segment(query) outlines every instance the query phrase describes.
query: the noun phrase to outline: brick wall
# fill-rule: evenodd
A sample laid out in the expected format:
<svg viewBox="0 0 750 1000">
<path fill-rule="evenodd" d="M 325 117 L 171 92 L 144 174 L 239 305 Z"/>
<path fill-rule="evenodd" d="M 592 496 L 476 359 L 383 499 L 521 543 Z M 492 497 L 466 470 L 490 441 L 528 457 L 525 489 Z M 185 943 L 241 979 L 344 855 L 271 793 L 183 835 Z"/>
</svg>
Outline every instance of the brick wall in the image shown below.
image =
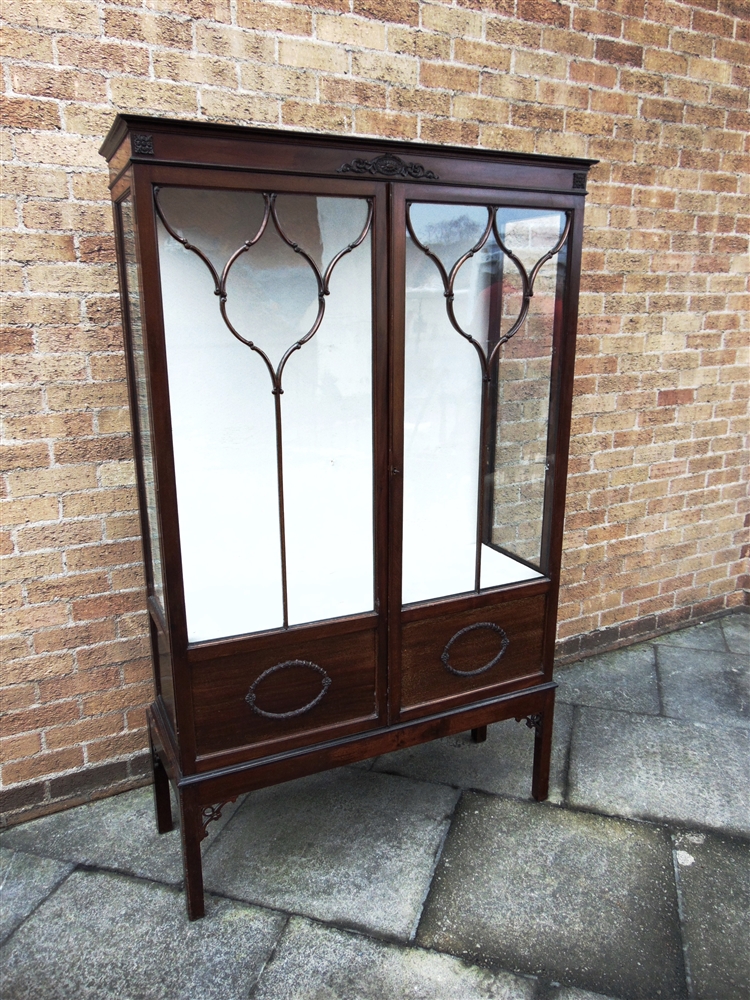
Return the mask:
<svg viewBox="0 0 750 1000">
<path fill-rule="evenodd" d="M 416 0 L 321 0 L 318 4 L 240 0 L 5 0 L 3 134 L 4 351 L 6 466 L 5 594 L 2 751 L 3 804 L 12 820 L 146 780 L 144 705 L 151 697 L 141 564 L 106 170 L 96 151 L 117 110 L 596 157 L 588 204 L 560 632 L 561 654 L 568 657 L 742 603 L 746 479 L 742 448 L 747 426 L 748 115 L 750 28 L 748 0 L 460 0 L 457 4 Z"/>
</svg>

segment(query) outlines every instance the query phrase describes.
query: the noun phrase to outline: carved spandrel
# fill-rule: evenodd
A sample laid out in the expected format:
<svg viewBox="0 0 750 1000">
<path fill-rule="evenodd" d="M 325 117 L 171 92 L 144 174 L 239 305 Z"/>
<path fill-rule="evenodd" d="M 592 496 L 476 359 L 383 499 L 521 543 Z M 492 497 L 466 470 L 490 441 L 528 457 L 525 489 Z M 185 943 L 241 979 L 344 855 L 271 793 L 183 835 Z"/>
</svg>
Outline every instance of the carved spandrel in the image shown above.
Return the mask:
<svg viewBox="0 0 750 1000">
<path fill-rule="evenodd" d="M 516 722 L 524 721 L 527 728 L 531 729 L 535 732 L 535 737 L 541 737 L 543 725 L 543 715 L 540 713 L 535 713 L 526 717 L 520 716 L 515 719 Z"/>
<path fill-rule="evenodd" d="M 236 801 L 236 796 L 216 805 L 208 805 L 203 808 L 201 814 L 202 829 L 200 837 L 201 840 L 208 836 L 208 832 L 207 828 L 210 823 L 219 820 L 222 816 L 223 810 L 228 805 Z"/>
</svg>

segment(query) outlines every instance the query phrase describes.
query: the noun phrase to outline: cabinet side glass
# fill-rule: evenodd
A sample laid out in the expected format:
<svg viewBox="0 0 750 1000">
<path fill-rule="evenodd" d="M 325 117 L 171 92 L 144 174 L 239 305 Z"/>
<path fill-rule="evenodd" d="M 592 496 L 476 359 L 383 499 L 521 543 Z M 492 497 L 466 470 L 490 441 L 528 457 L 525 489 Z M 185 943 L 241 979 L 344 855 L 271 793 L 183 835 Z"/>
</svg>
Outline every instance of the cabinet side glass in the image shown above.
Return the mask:
<svg viewBox="0 0 750 1000">
<path fill-rule="evenodd" d="M 133 420 L 140 460 L 142 491 L 142 517 L 144 521 L 145 551 L 149 589 L 164 615 L 164 584 L 155 477 L 154 453 L 141 304 L 141 292 L 138 265 L 134 208 L 131 196 L 127 195 L 117 206 L 121 238 L 125 289 L 124 302 L 129 335 L 135 402 Z"/>
</svg>

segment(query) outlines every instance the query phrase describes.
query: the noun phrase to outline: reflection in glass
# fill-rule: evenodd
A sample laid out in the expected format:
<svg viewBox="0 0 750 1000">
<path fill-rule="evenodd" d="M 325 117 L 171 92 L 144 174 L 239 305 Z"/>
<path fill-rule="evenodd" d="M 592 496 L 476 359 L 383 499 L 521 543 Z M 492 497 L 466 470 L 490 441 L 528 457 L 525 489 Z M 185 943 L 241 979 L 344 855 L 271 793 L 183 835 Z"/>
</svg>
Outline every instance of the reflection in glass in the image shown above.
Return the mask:
<svg viewBox="0 0 750 1000">
<path fill-rule="evenodd" d="M 150 556 L 150 584 L 152 595 L 158 602 L 163 614 L 164 602 L 164 588 L 161 545 L 156 494 L 153 445 L 146 361 L 144 351 L 143 329 L 141 311 L 141 296 L 136 249 L 135 225 L 132 199 L 128 196 L 119 203 L 120 225 L 122 237 L 126 290 L 127 311 L 132 353 L 137 411 L 136 416 L 137 431 L 142 462 L 143 486 L 145 499 L 148 545 Z"/>
<path fill-rule="evenodd" d="M 372 429 L 370 207 L 366 200 L 171 188 L 158 191 L 159 245 L 183 566 L 189 639 L 196 641 L 368 611 L 373 609 Z M 233 219 L 232 245 L 220 235 Z"/>
<path fill-rule="evenodd" d="M 408 603 L 530 579 L 540 575 L 553 326 L 556 304 L 560 300 L 565 241 L 569 224 L 564 213 L 539 210 L 420 203 L 409 206 L 407 256 L 403 569 L 403 602 Z"/>
<path fill-rule="evenodd" d="M 547 470 L 547 439 L 553 336 L 556 304 L 561 305 L 562 289 L 557 287 L 567 261 L 564 245 L 558 255 L 544 263 L 537 274 L 523 329 L 502 347 L 499 362 L 494 371 L 490 395 L 494 434 L 490 435 L 485 539 L 489 544 L 539 567 L 542 559 L 541 538 Z M 558 241 L 565 222 L 563 213 L 543 211 L 519 213 L 504 210 L 498 221 L 504 243 L 520 260 L 528 272 Z M 501 328 L 505 332 L 521 308 L 522 290 L 519 272 L 505 260 Z"/>
</svg>

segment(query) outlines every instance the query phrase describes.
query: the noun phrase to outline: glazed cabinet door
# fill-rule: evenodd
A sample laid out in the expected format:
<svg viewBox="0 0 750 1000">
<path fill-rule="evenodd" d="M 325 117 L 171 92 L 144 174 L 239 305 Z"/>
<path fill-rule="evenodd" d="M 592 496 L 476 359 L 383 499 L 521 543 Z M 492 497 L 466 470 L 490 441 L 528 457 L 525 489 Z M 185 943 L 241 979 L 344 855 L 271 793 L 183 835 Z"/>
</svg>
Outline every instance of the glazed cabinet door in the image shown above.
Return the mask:
<svg viewBox="0 0 750 1000">
<path fill-rule="evenodd" d="M 403 188 L 394 208 L 394 228 L 403 234 L 394 254 L 403 277 L 402 328 L 397 338 L 404 371 L 398 401 L 403 406 L 393 431 L 400 478 L 400 568 L 391 593 L 400 591 L 401 713 L 407 716 L 489 696 L 542 672 L 543 636 L 546 611 L 558 379 L 556 355 L 561 335 L 572 212 L 538 197 L 508 193 Z"/>
<path fill-rule="evenodd" d="M 163 513 L 172 501 L 164 555 L 171 592 L 172 631 L 189 674 L 197 757 L 217 767 L 217 757 L 267 752 L 268 742 L 287 746 L 377 722 L 382 713 L 381 640 L 382 573 L 376 552 L 385 545 L 383 516 L 377 514 L 376 495 L 386 477 L 382 433 L 386 335 L 377 250 L 385 227 L 381 191 L 348 181 L 320 181 L 155 167 L 140 190 L 152 199 L 150 294 L 160 301 L 149 344 L 153 372 L 162 372 L 161 419 L 168 427 L 160 465 Z"/>
</svg>

